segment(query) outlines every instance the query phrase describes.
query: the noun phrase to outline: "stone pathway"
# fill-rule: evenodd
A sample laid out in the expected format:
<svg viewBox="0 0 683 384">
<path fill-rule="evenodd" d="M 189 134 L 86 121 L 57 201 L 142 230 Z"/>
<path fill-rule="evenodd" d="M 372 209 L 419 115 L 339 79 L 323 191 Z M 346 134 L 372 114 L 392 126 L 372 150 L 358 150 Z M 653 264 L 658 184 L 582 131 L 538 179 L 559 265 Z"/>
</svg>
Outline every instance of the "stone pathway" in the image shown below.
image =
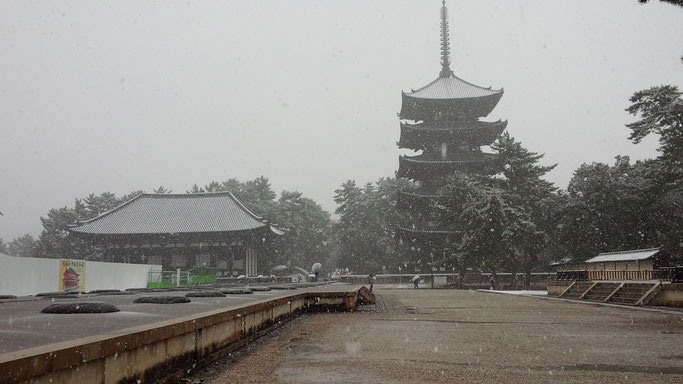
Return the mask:
<svg viewBox="0 0 683 384">
<path fill-rule="evenodd" d="M 185 380 L 191 383 L 513 383 L 605 383 L 626 382 L 649 383 L 683 383 L 683 315 L 676 315 L 546 300 L 526 296 L 501 295 L 472 291 L 438 290 L 384 290 L 374 287 L 380 298 L 380 310 L 309 315 L 296 320 L 238 353 L 234 358 L 223 360 Z"/>
</svg>

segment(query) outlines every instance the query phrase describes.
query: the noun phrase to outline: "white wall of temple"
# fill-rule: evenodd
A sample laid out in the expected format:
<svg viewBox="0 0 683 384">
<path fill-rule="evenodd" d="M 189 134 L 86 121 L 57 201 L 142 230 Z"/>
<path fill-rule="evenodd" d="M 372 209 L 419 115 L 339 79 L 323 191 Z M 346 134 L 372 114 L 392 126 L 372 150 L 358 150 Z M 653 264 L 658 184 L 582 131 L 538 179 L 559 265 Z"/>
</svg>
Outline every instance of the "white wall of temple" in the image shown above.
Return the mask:
<svg viewBox="0 0 683 384">
<path fill-rule="evenodd" d="M 33 295 L 44 292 L 59 292 L 61 276 L 60 265 L 60 259 L 29 258 L 0 255 L 0 295 L 9 295 L 22 296 Z M 91 261 L 86 261 L 84 271 L 79 278 L 83 278 L 86 284 L 78 290 L 87 291 L 102 289 L 115 289 L 142 288 L 147 286 L 149 270 L 162 270 L 160 265 L 111 263 Z"/>
</svg>

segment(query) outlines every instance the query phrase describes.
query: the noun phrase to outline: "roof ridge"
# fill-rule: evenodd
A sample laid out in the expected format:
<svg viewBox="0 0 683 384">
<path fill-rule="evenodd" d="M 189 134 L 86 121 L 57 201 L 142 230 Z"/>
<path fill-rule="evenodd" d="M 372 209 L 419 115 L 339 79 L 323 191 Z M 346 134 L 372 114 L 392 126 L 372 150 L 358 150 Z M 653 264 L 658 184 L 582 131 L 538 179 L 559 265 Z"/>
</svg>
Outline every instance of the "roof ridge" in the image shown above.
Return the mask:
<svg viewBox="0 0 683 384">
<path fill-rule="evenodd" d="M 141 195 L 152 197 L 199 197 L 209 195 L 226 195 L 232 193 L 229 191 L 217 191 L 215 192 L 211 192 L 189 193 L 141 193 Z"/>
<path fill-rule="evenodd" d="M 70 224 L 69 227 L 74 227 L 80 225 L 78 224 L 83 224 L 88 223 L 102 217 L 110 214 L 130 204 L 146 194 L 144 193 L 139 193 L 139 194 L 127 201 L 119 205 L 92 218 L 85 220 L 77 220 L 75 224 Z"/>
<path fill-rule="evenodd" d="M 496 90 L 492 88 L 492 86 L 487 87 L 483 87 L 467 81 L 459 77 L 454 74 L 451 74 L 451 76 L 469 85 L 479 88 L 483 90 L 495 91 L 497 93 L 502 93 L 504 90 L 504 88 L 501 88 Z"/>
<path fill-rule="evenodd" d="M 471 153 L 456 153 L 456 155 L 462 155 L 466 154 L 467 156 L 460 160 L 456 159 L 450 159 L 446 160 L 442 159 L 429 159 L 424 153 L 419 155 L 411 156 L 404 154 L 399 157 L 399 159 L 403 158 L 407 161 L 428 163 L 449 163 L 472 162 L 477 162 L 481 161 L 490 160 L 498 155 L 494 153 L 482 152 L 473 152 Z"/>
<path fill-rule="evenodd" d="M 265 224 L 271 224 L 266 220 L 264 220 L 263 216 L 259 216 L 251 210 L 243 203 L 230 191 L 221 191 L 219 192 L 185 193 L 178 193 L 174 194 L 170 193 L 149 193 L 143 192 L 109 210 L 87 220 L 78 220 L 73 224 L 68 225 L 71 227 L 75 227 L 86 224 L 111 214 L 123 208 L 144 197 L 156 198 L 161 197 L 174 197 L 187 198 L 213 196 L 228 196 L 242 209 L 253 218 Z"/>
<path fill-rule="evenodd" d="M 415 90 L 411 88 L 411 92 L 409 93 L 416 93 L 432 85 L 441 79 L 443 78 L 441 77 L 437 77 L 437 78 L 428 84 L 424 86 L 419 88 L 420 89 Z"/>
<path fill-rule="evenodd" d="M 434 130 L 439 130 L 448 131 L 457 130 L 480 129 L 484 129 L 490 127 L 496 127 L 507 124 L 508 120 L 499 119 L 496 121 L 487 121 L 479 120 L 472 122 L 466 122 L 469 123 L 475 123 L 475 126 L 460 126 L 452 123 L 445 126 L 437 126 L 433 124 L 429 123 L 417 123 L 413 124 L 404 122 L 400 122 L 400 127 L 410 128 L 411 129 Z"/>
<path fill-rule="evenodd" d="M 268 222 L 263 217 L 256 214 L 244 205 L 240 200 L 235 197 L 233 193 L 228 191 L 227 193 L 238 205 L 254 218 L 260 221 L 265 224 L 266 224 L 264 221 Z"/>
<path fill-rule="evenodd" d="M 653 248 L 637 249 L 632 250 L 616 251 L 600 253 L 599 252 L 598 256 L 603 255 L 620 254 L 638 252 L 645 252 L 657 250 L 661 250 L 663 246 L 661 246 Z"/>
<path fill-rule="evenodd" d="M 434 80 L 426 85 L 417 89 L 418 90 L 412 89 L 410 93 L 403 92 L 403 94 L 410 95 L 421 91 L 430 86 L 443 79 L 448 79 L 452 77 L 466 84 L 484 91 L 491 91 L 492 95 L 474 96 L 468 98 L 475 98 L 486 97 L 503 93 L 504 92 L 504 88 L 497 89 L 493 89 L 492 86 L 487 87 L 483 87 L 470 82 L 461 78 L 457 76 L 452 72 L 449 77 L 443 77 L 439 76 Z"/>
</svg>

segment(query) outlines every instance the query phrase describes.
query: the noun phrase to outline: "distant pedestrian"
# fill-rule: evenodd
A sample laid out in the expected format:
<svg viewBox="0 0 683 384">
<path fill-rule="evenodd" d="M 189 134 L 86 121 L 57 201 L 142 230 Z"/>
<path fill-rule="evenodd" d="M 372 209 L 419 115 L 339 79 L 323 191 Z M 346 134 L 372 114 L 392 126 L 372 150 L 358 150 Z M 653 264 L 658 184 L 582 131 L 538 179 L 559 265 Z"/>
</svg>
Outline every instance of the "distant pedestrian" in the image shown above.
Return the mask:
<svg viewBox="0 0 683 384">
<path fill-rule="evenodd" d="M 374 280 L 376 279 L 375 275 L 371 273 L 368 277 L 368 283 L 370 287 L 370 292 L 373 292 L 373 288 Z"/>
<path fill-rule="evenodd" d="M 414 285 L 414 289 L 418 289 L 420 276 L 418 275 L 417 275 L 412 278 L 412 280 Z"/>
<path fill-rule="evenodd" d="M 496 282 L 495 275 L 493 274 L 491 274 L 490 279 L 490 290 L 495 290 L 496 288 Z"/>
</svg>

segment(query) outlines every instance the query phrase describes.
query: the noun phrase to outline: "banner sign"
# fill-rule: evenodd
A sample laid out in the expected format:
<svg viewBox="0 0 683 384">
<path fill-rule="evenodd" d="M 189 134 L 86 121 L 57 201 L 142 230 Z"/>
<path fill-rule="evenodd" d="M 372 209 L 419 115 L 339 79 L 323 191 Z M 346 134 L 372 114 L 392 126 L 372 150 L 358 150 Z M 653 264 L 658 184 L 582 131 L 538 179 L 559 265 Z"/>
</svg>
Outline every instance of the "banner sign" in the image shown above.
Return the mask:
<svg viewBox="0 0 683 384">
<path fill-rule="evenodd" d="M 85 291 L 86 261 L 82 260 L 60 259 L 59 282 L 59 292 L 81 292 Z"/>
</svg>

